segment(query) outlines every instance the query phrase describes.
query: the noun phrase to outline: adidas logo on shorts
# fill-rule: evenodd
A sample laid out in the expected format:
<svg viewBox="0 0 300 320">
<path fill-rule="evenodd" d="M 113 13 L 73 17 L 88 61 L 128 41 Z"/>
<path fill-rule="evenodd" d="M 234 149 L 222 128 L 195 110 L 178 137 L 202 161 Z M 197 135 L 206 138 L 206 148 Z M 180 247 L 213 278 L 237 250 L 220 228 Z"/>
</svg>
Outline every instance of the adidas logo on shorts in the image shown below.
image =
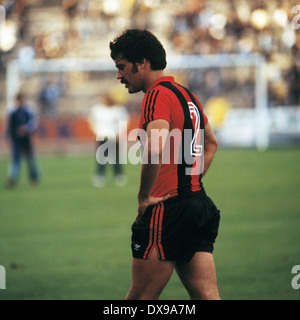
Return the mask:
<svg viewBox="0 0 300 320">
<path fill-rule="evenodd" d="M 136 243 L 132 246 L 134 246 L 134 250 L 136 251 L 140 251 L 139 250 L 141 246 L 142 245 L 140 245 Z"/>
</svg>

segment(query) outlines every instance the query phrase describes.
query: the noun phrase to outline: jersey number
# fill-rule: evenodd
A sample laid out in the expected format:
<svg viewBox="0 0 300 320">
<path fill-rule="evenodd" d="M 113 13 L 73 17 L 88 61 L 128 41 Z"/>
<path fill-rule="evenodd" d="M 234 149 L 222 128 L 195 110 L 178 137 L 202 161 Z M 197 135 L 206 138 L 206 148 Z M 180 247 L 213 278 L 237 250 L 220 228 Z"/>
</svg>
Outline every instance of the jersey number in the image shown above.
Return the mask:
<svg viewBox="0 0 300 320">
<path fill-rule="evenodd" d="M 199 111 L 195 104 L 191 102 L 188 102 L 189 110 L 194 130 L 194 133 L 191 140 L 190 145 L 190 154 L 193 158 L 193 164 L 192 168 L 186 168 L 186 174 L 193 175 L 198 175 L 202 173 L 204 164 L 203 159 L 203 140 L 204 136 L 203 131 L 205 131 L 201 129 L 200 122 L 201 120 Z"/>
<path fill-rule="evenodd" d="M 193 122 L 194 131 L 194 135 L 191 142 L 190 149 L 190 154 L 193 156 L 202 156 L 202 148 L 200 136 L 201 132 L 200 125 L 200 116 L 198 108 L 191 102 L 188 102 L 190 114 L 191 118 Z"/>
</svg>

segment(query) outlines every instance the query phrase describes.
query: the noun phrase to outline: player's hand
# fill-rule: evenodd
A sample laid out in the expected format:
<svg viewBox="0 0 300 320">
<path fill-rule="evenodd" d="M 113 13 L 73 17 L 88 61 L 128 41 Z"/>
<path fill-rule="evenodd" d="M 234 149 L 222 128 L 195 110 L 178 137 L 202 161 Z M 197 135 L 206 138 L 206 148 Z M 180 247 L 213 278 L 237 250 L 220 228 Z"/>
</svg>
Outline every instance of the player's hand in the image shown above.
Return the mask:
<svg viewBox="0 0 300 320">
<path fill-rule="evenodd" d="M 166 200 L 171 197 L 169 196 L 171 195 L 167 195 L 163 197 L 150 197 L 146 199 L 139 199 L 138 202 L 138 214 L 136 218 L 136 224 L 141 223 L 143 215 L 146 210 L 148 206 L 155 205 L 162 201 Z"/>
</svg>

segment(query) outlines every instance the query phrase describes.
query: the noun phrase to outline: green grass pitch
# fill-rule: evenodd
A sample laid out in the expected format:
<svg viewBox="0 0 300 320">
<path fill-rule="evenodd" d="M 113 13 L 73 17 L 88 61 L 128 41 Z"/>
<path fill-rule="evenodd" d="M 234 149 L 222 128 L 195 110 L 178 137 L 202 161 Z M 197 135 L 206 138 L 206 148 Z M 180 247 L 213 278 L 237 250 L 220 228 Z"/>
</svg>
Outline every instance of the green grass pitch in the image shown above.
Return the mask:
<svg viewBox="0 0 300 320">
<path fill-rule="evenodd" d="M 139 182 L 139 166 L 127 165 L 128 184 L 124 187 L 115 187 L 111 179 L 106 187 L 98 189 L 91 186 L 95 162 L 94 155 L 77 157 L 40 155 L 39 162 L 42 172 L 42 183 L 34 188 L 28 184 L 24 164 L 19 185 L 14 190 L 6 190 L 3 184 L 6 178 L 8 163 L 8 157 L 0 158 L 0 264 L 6 268 L 6 290 L 0 290 L 0 300 L 33 299 L 70 299 L 115 300 L 124 299 L 130 284 L 131 274 L 130 228 L 136 214 L 136 198 Z M 292 288 L 292 266 L 300 264 L 300 151 L 286 149 L 261 152 L 250 150 L 226 150 L 220 149 L 211 168 L 204 180 L 206 191 L 221 210 L 221 223 L 214 254 L 217 268 L 219 290 L 222 299 L 262 300 L 284 299 L 295 300 L 300 299 L 300 291 Z M 187 300 L 188 296 L 175 272 L 160 299 Z"/>
</svg>

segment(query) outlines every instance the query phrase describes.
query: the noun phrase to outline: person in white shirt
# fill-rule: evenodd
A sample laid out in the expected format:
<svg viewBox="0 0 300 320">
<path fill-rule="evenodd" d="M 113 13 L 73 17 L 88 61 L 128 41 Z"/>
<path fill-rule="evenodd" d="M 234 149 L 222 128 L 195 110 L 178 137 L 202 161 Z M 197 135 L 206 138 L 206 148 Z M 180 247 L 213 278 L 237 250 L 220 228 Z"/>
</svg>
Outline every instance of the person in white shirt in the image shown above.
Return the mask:
<svg viewBox="0 0 300 320">
<path fill-rule="evenodd" d="M 111 94 L 107 93 L 100 96 L 100 102 L 92 107 L 88 118 L 90 126 L 96 135 L 97 145 L 96 159 L 97 159 L 95 175 L 93 181 L 93 185 L 96 187 L 103 187 L 107 181 L 107 166 L 109 163 L 113 165 L 114 181 L 117 186 L 122 186 L 126 184 L 126 176 L 124 172 L 124 167 L 120 162 L 122 154 L 120 151 L 122 147 L 119 143 L 119 136 L 128 133 L 124 131 L 122 124 L 129 119 L 128 112 L 124 106 L 116 104 Z"/>
</svg>

